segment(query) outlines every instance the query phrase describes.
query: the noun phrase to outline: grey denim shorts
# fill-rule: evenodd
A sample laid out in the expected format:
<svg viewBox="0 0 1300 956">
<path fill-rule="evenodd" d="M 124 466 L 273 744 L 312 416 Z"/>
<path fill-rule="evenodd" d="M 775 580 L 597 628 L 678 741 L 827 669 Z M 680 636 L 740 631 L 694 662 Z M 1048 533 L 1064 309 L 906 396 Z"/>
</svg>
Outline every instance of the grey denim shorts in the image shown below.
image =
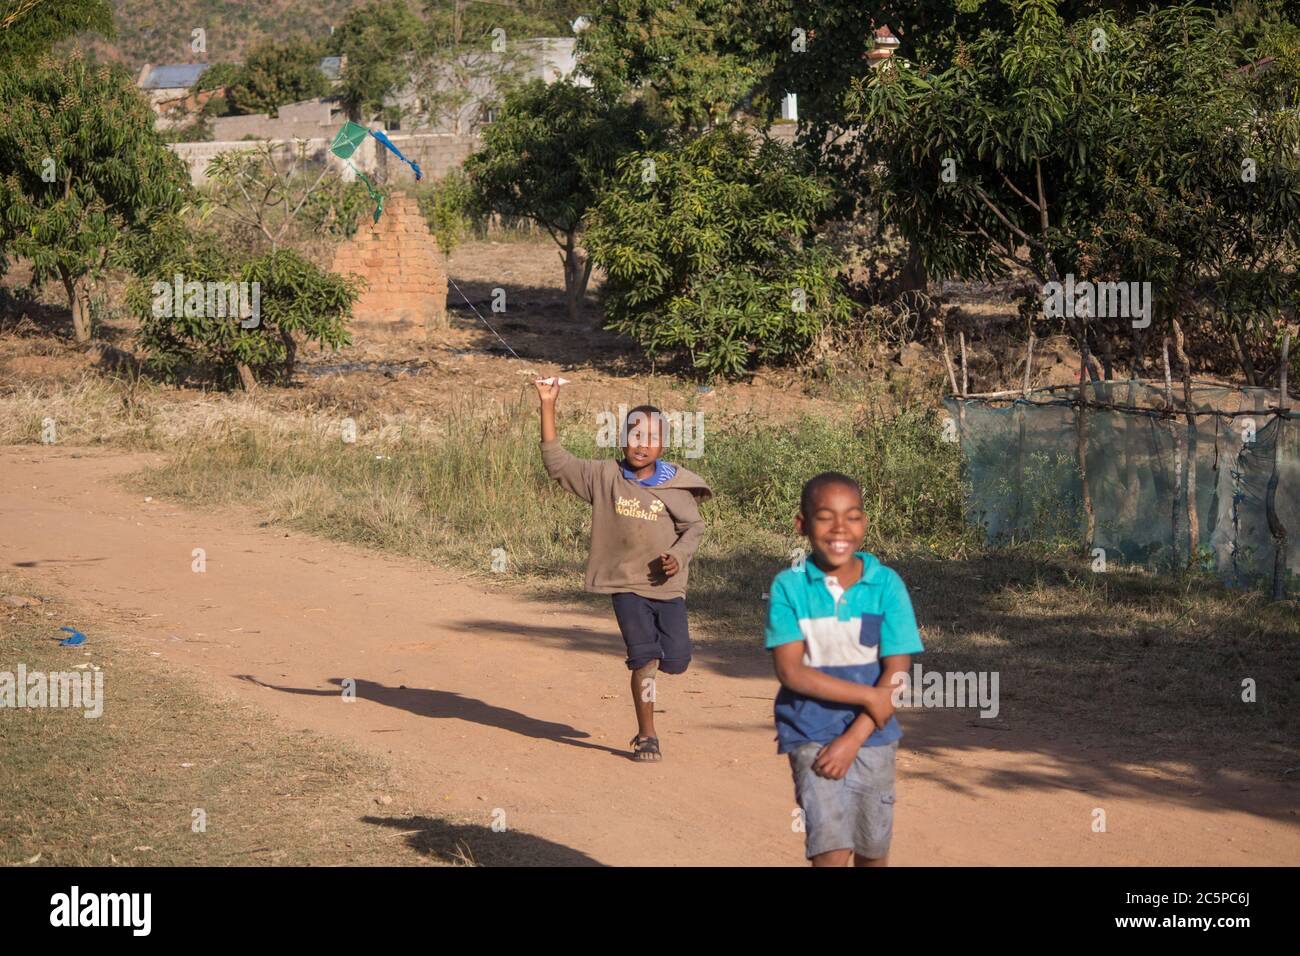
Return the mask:
<svg viewBox="0 0 1300 956">
<path fill-rule="evenodd" d="M 803 812 L 805 832 L 805 854 L 808 859 L 826 852 L 850 848 L 865 858 L 876 859 L 887 855 L 892 837 L 895 795 L 895 763 L 898 741 L 878 746 L 863 746 L 843 778 L 836 780 L 821 777 L 813 771 L 812 766 L 822 745 L 815 743 L 803 744 L 788 754 L 794 782 L 797 801 Z"/>
</svg>

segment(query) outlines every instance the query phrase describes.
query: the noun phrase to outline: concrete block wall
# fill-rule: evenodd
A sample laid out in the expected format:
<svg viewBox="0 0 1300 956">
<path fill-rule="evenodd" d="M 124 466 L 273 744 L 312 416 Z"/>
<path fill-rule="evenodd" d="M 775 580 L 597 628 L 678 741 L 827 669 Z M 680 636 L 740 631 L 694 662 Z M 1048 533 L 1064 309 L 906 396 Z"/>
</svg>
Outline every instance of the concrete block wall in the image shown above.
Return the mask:
<svg viewBox="0 0 1300 956">
<path fill-rule="evenodd" d="M 427 134 L 390 134 L 390 138 L 405 156 L 419 164 L 427 180 L 435 180 L 460 167 L 464 160 L 481 145 L 477 135 Z M 409 183 L 414 181 L 413 171 L 368 136 L 351 157 L 352 164 L 378 182 Z M 168 144 L 186 163 L 193 185 L 200 186 L 206 183 L 205 168 L 212 158 L 221 152 L 251 148 L 253 141 L 223 141 Z M 329 153 L 329 146 L 342 123 L 303 138 L 306 142 L 309 156 L 326 161 L 337 168 L 347 182 L 356 177 L 346 163 Z M 295 140 L 292 136 L 271 140 L 292 146 Z"/>
</svg>

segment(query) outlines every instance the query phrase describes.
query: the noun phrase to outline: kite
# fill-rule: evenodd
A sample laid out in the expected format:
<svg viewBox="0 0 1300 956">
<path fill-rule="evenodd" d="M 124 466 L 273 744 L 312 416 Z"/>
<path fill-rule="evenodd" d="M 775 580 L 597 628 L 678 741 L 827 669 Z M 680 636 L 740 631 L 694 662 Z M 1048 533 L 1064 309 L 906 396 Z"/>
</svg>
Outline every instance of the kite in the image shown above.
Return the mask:
<svg viewBox="0 0 1300 956">
<path fill-rule="evenodd" d="M 383 210 L 383 197 L 374 187 L 369 178 L 352 164 L 350 158 L 367 136 L 372 136 L 401 160 L 411 167 L 418 182 L 424 177 L 418 164 L 406 158 L 382 130 L 370 130 L 349 120 L 340 129 L 330 146 L 330 152 L 346 162 L 365 183 L 371 198 L 375 203 L 374 222 L 378 222 Z M 483 324 L 489 328 L 510 354 L 516 358 L 521 358 L 481 314 L 448 275 L 448 281 Z M 567 380 L 557 379 L 559 385 L 567 384 Z"/>
<path fill-rule="evenodd" d="M 383 211 L 383 197 L 374 187 L 369 178 L 351 163 L 350 158 L 368 134 L 372 136 L 400 159 L 413 169 L 417 182 L 423 178 L 422 172 L 418 164 L 406 158 L 382 130 L 371 130 L 350 121 L 344 124 L 335 137 L 330 147 L 330 152 L 344 160 L 365 183 L 371 199 L 376 203 L 373 219 L 377 223 Z"/>
</svg>

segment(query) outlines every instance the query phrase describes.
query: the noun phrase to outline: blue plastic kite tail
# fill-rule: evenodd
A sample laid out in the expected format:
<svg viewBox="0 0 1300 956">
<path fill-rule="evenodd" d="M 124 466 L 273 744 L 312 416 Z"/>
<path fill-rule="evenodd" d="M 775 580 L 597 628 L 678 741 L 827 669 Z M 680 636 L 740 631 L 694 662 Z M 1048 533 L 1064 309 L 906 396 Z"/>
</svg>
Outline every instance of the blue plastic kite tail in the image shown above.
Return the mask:
<svg viewBox="0 0 1300 956">
<path fill-rule="evenodd" d="M 375 130 L 370 130 L 371 135 L 384 145 L 401 160 L 409 165 L 413 170 L 417 181 L 422 180 L 422 172 L 418 164 L 406 158 L 396 146 L 391 141 L 383 131 Z"/>
</svg>

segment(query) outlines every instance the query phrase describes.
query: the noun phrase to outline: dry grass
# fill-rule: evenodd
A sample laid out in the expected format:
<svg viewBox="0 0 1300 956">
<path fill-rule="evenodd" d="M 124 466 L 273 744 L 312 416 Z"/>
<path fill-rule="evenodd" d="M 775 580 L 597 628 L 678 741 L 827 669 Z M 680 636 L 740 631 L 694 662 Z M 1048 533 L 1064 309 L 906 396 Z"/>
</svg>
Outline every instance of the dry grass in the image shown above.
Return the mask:
<svg viewBox="0 0 1300 956">
<path fill-rule="evenodd" d="M 705 458 L 687 463 L 707 475 L 719 496 L 705 506 L 709 532 L 691 574 L 692 617 L 705 640 L 756 650 L 765 610 L 761 594 L 799 542 L 789 528 L 801 479 L 828 466 L 862 476 L 873 521 L 867 546 L 900 570 L 912 591 L 928 648 L 927 668 L 1000 671 L 1004 720 L 1073 735 L 1095 734 L 1137 754 L 1161 747 L 1225 767 L 1282 772 L 1300 764 L 1296 727 L 1300 689 L 1300 620 L 1295 603 L 1269 604 L 1262 595 L 1230 591 L 1206 577 L 1161 575 L 1115 566 L 1101 575 L 1071 553 L 1029 549 L 993 553 L 976 546 L 957 519 L 955 459 L 920 412 L 909 418 L 814 421 L 782 426 L 734 423 L 709 434 Z M 137 400 L 131 415 L 112 385 L 89 381 L 58 395 L 16 392 L 0 400 L 2 440 L 33 440 L 40 416 L 52 408 L 67 425 L 61 436 L 168 449 L 170 463 L 134 479 L 140 489 L 201 504 L 241 504 L 264 518 L 320 535 L 461 568 L 499 586 L 507 581 L 561 602 L 590 600 L 580 590 L 590 509 L 552 487 L 539 466 L 532 406 L 447 407 L 436 422 L 397 417 L 357 417 L 357 443 L 341 442 L 338 417 L 265 412 L 248 400 L 217 397 L 187 407 Z M 578 454 L 597 454 L 590 431 L 570 409 L 565 441 Z M 505 547 L 510 567 L 505 579 L 489 571 L 492 548 Z M 1256 704 L 1241 702 L 1241 683 L 1249 678 L 1258 684 Z"/>
<path fill-rule="evenodd" d="M 518 865 L 574 863 L 573 851 L 523 833 L 496 834 L 482 824 L 428 813 L 381 762 L 352 748 L 312 733 L 286 731 L 263 713 L 175 673 L 119 632 L 122 626 L 85 615 L 69 604 L 46 596 L 42 604 L 17 610 L 0 604 L 0 671 L 73 671 L 78 664 L 102 667 L 105 703 L 102 716 L 88 720 L 79 709 L 0 709 L 0 863 L 7 865 L 115 866 L 226 865 Z M 80 647 L 60 647 L 58 625 L 71 620 L 90 640 Z M 17 575 L 0 575 L 0 593 L 32 593 Z M 195 832 L 196 809 L 206 814 L 206 830 Z"/>
<path fill-rule="evenodd" d="M 1163 756 L 1204 766 L 1211 775 L 1231 769 L 1281 779 L 1300 764 L 1300 611 L 1296 601 L 1269 603 L 1263 594 L 1230 591 L 1205 578 L 1165 576 L 1113 565 L 1104 575 L 1091 572 L 1087 561 L 1067 555 L 1046 555 L 1028 548 L 980 555 L 958 562 L 918 558 L 901 560 L 895 565 L 909 585 L 925 637 L 924 667 L 942 670 L 1000 672 L 1001 713 L 996 720 L 978 722 L 989 727 L 1009 726 L 1062 737 L 1072 749 L 1083 742 L 1100 746 L 1116 757 L 1148 762 Z M 1243 680 L 1255 683 L 1255 703 L 1243 701 Z"/>
</svg>

